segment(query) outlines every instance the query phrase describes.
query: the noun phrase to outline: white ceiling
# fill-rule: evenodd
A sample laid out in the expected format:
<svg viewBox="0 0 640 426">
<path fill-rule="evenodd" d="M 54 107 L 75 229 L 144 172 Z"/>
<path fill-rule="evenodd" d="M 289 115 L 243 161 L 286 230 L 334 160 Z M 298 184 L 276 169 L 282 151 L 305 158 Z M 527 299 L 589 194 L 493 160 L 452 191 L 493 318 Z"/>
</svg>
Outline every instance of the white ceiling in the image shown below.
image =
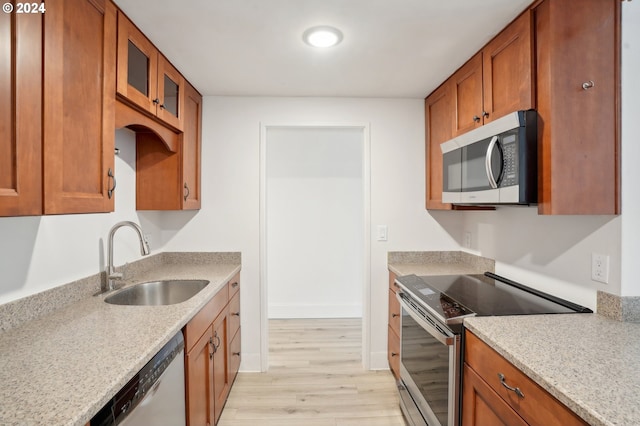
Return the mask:
<svg viewBox="0 0 640 426">
<path fill-rule="evenodd" d="M 115 0 L 119 6 L 203 95 L 256 96 L 388 97 L 401 98 L 423 98 L 530 4 L 530 0 Z M 344 41 L 332 49 L 314 49 L 302 42 L 302 32 L 315 25 L 332 25 L 344 32 Z"/>
</svg>

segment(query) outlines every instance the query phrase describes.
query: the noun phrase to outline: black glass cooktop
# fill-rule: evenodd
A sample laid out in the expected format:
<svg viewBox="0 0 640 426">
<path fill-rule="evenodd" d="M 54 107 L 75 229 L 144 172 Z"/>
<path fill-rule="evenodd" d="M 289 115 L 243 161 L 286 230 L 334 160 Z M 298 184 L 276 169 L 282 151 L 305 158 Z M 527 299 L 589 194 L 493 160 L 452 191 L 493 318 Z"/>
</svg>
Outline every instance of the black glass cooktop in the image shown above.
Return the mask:
<svg viewBox="0 0 640 426">
<path fill-rule="evenodd" d="M 410 294 L 448 324 L 460 322 L 463 317 L 476 315 L 481 316 L 494 316 L 511 315 L 592 312 L 590 309 L 533 289 L 494 274 L 488 273 L 484 275 L 458 275 L 424 276 L 409 275 L 396 278 L 397 282 Z"/>
</svg>

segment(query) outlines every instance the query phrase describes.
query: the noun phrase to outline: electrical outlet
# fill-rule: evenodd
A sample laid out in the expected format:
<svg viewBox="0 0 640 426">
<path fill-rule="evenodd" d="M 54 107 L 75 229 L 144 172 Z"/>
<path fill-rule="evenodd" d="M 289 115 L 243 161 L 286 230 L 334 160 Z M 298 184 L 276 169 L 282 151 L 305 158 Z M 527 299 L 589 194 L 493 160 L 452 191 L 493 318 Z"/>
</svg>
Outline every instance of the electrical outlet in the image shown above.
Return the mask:
<svg viewBox="0 0 640 426">
<path fill-rule="evenodd" d="M 609 256 L 607 255 L 592 253 L 591 274 L 592 280 L 607 284 L 609 279 Z"/>
<path fill-rule="evenodd" d="M 472 234 L 471 232 L 465 232 L 464 235 L 464 247 L 467 248 L 471 248 Z"/>
</svg>

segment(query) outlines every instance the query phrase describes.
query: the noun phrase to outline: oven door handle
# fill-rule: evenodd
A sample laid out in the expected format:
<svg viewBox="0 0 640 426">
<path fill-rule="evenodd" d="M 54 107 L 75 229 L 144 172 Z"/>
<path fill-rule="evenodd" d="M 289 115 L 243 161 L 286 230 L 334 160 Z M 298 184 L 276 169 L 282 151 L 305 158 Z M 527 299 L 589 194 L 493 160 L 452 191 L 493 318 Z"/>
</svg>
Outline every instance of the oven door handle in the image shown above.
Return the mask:
<svg viewBox="0 0 640 426">
<path fill-rule="evenodd" d="M 417 323 L 431 335 L 440 342 L 444 345 L 449 346 L 453 346 L 455 342 L 455 338 L 444 334 L 439 330 L 427 321 L 420 315 L 415 312 L 404 300 L 402 296 L 404 294 L 401 292 L 397 292 L 396 297 L 401 305 Z"/>
</svg>

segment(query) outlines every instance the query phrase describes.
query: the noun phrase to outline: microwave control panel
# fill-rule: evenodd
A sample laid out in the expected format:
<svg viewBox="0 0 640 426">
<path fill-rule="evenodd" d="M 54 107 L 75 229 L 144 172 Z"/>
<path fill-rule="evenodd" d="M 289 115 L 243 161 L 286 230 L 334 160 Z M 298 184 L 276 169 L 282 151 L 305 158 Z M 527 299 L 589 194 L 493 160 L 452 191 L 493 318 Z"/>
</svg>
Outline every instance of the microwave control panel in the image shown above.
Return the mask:
<svg viewBox="0 0 640 426">
<path fill-rule="evenodd" d="M 499 186 L 502 187 L 518 185 L 518 161 L 517 138 L 517 132 L 503 134 L 501 140 L 501 144 L 503 156 L 503 170 L 502 179 Z"/>
</svg>

